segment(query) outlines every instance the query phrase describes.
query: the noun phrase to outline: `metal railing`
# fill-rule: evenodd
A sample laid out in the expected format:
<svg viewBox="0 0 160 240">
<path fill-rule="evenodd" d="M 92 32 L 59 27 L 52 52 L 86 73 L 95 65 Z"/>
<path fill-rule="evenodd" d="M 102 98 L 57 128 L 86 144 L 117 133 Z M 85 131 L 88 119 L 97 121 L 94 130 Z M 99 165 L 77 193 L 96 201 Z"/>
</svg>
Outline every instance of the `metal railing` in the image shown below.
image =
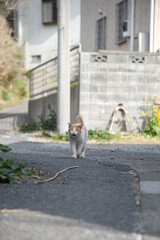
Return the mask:
<svg viewBox="0 0 160 240">
<path fill-rule="evenodd" d="M 33 99 L 43 97 L 48 95 L 57 91 L 58 71 L 58 58 L 56 57 L 30 70 L 30 98 Z M 70 49 L 70 80 L 71 82 L 78 81 L 79 79 L 79 62 L 80 58 L 79 56 L 80 50 L 80 46 L 76 46 Z"/>
</svg>

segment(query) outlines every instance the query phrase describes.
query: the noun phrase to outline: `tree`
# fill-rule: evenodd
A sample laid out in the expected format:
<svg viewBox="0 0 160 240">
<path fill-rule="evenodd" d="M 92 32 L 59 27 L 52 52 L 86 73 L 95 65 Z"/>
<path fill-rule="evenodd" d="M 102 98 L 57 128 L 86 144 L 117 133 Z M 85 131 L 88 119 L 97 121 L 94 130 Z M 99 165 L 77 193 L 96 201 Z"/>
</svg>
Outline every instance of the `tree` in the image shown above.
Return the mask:
<svg viewBox="0 0 160 240">
<path fill-rule="evenodd" d="M 3 15 L 4 17 L 8 17 L 10 13 L 14 10 L 26 7 L 30 5 L 30 2 L 33 0 L 26 0 L 28 1 L 20 0 L 0 0 L 0 15 Z"/>
</svg>

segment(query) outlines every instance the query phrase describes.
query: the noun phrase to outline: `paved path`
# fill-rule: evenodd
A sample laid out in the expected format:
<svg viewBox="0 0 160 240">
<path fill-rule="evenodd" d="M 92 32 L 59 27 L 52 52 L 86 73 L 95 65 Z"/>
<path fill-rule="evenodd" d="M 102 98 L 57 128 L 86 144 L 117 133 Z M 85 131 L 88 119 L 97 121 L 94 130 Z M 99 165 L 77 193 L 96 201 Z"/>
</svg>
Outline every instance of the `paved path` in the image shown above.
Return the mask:
<svg viewBox="0 0 160 240">
<path fill-rule="evenodd" d="M 18 129 L 21 124 L 25 121 L 29 120 L 28 111 L 28 101 L 25 101 L 20 104 L 16 106 L 8 108 L 9 109 L 0 110 L 0 130 L 5 129 L 5 130 L 9 130 Z"/>
<path fill-rule="evenodd" d="M 63 174 L 53 181 L 41 184 L 35 184 L 33 180 L 29 180 L 23 179 L 21 184 L 0 184 L 0 209 L 2 210 L 0 214 L 0 235 L 2 240 L 9 240 L 14 239 L 18 240 L 51 239 L 78 239 L 104 239 L 149 240 L 160 239 L 160 203 L 159 199 L 160 195 L 159 189 L 160 177 L 160 146 L 155 144 L 116 144 L 96 145 L 88 144 L 86 159 L 72 159 L 68 143 L 38 142 L 32 137 L 28 135 L 11 132 L 0 131 L 0 136 L 1 142 L 7 144 L 12 148 L 11 152 L 5 154 L 1 153 L 2 156 L 22 162 L 26 162 L 29 166 L 43 169 L 53 175 L 59 171 L 69 166 L 76 165 L 80 167 L 73 169 Z"/>
</svg>

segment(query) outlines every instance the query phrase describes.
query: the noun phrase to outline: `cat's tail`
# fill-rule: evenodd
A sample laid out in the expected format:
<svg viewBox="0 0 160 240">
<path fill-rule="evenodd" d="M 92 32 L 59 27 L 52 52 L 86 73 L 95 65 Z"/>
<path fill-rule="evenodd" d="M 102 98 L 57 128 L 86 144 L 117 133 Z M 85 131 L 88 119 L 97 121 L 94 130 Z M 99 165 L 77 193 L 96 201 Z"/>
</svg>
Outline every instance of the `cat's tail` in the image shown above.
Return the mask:
<svg viewBox="0 0 160 240">
<path fill-rule="evenodd" d="M 77 117 L 77 123 L 85 124 L 84 123 L 84 122 L 81 116 L 79 114 Z"/>
</svg>

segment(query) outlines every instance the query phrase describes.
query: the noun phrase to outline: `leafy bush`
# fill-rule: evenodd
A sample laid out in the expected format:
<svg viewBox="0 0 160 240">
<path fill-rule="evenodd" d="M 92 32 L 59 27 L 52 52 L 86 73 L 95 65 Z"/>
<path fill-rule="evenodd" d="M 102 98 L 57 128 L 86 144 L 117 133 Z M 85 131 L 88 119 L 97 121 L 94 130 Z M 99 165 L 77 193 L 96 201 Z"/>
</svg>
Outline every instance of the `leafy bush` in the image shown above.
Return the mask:
<svg viewBox="0 0 160 240">
<path fill-rule="evenodd" d="M 50 112 L 47 119 L 45 120 L 44 121 L 44 116 L 42 115 L 39 116 L 40 121 L 39 123 L 33 122 L 35 123 L 25 123 L 21 124 L 20 128 L 19 130 L 23 132 L 30 132 L 37 131 L 41 131 L 44 136 L 46 134 L 43 132 L 50 130 L 48 131 L 52 131 L 56 130 L 57 124 L 57 117 L 54 111 L 55 110 L 52 110 L 50 105 L 48 105 L 48 107 L 50 111 Z"/>
<path fill-rule="evenodd" d="M 155 99 L 152 95 L 150 98 L 151 99 L 145 98 L 145 100 L 147 104 L 147 109 L 144 113 L 144 111 L 141 112 L 142 114 L 145 118 L 146 126 L 144 130 L 144 133 L 147 135 L 149 135 L 153 137 L 158 136 L 160 136 L 160 120 L 158 118 L 157 111 L 157 107 L 155 105 Z M 157 99 L 159 99 L 158 97 Z"/>
<path fill-rule="evenodd" d="M 91 130 L 91 128 L 88 132 L 88 139 L 101 140 L 107 140 L 107 141 L 111 140 L 115 138 L 115 135 L 111 134 L 106 130 L 99 129 Z"/>
<path fill-rule="evenodd" d="M 19 178 L 21 175 L 25 175 L 30 176 L 34 174 L 34 175 L 38 175 L 38 172 L 33 169 L 27 168 L 25 164 L 19 163 L 17 163 L 13 160 L 11 160 L 0 158 L 0 182 L 2 183 L 6 182 L 8 183 L 15 182 L 19 182 Z M 11 150 L 11 148 L 2 144 L 0 144 L 0 150 L 4 152 L 7 152 Z"/>
<path fill-rule="evenodd" d="M 14 87 L 13 86 L 13 90 L 19 97 L 21 99 L 27 96 L 26 84 L 21 80 L 17 79 L 15 79 L 13 83 Z"/>
<path fill-rule="evenodd" d="M 57 117 L 54 111 L 55 110 L 52 110 L 50 105 L 49 103 L 48 108 L 50 111 L 50 112 L 47 119 L 45 120 L 44 121 L 44 116 L 42 115 L 39 116 L 40 121 L 38 125 L 39 130 L 49 130 L 54 131 L 56 129 L 57 125 Z"/>
<path fill-rule="evenodd" d="M 68 132 L 67 132 L 63 134 L 60 134 L 58 133 L 53 136 L 52 137 L 53 140 L 57 140 L 68 141 L 69 140 L 68 137 Z"/>
<path fill-rule="evenodd" d="M 99 129 L 91 130 L 91 128 L 88 132 L 88 139 L 91 140 L 95 140 L 102 141 L 100 140 L 104 141 L 103 140 L 109 141 L 115 138 L 117 136 L 112 134 L 111 134 L 106 130 Z M 63 134 L 60 134 L 58 133 L 53 136 L 52 137 L 53 140 L 59 140 L 66 141 L 70 140 L 68 138 L 68 132 L 67 132 Z"/>
<path fill-rule="evenodd" d="M 0 109 L 1 109 L 13 106 L 19 104 L 21 101 L 26 99 L 28 94 L 28 83 L 23 80 L 19 80 L 15 79 L 8 87 L 0 86 Z"/>
<path fill-rule="evenodd" d="M 11 161 L 11 160 L 0 158 L 0 182 L 19 182 L 19 176 L 24 175 L 29 175 L 29 176 L 33 174 L 34 172 L 34 170 L 32 169 L 26 168 L 25 164 L 17 163 L 15 161 Z"/>
<path fill-rule="evenodd" d="M 0 150 L 4 152 L 7 152 L 11 150 L 12 149 L 7 146 L 2 144 L 0 144 Z"/>
<path fill-rule="evenodd" d="M 93 130 L 89 129 L 91 130 L 88 130 L 88 139 L 91 140 L 99 140 L 97 141 L 104 140 L 109 141 L 117 137 L 117 135 L 110 134 L 107 130 L 97 129 Z M 53 137 L 52 135 L 52 139 L 54 140 L 59 140 L 66 141 L 70 140 L 68 138 L 68 132 L 67 132 L 63 134 L 56 133 Z"/>
<path fill-rule="evenodd" d="M 25 122 L 27 123 L 22 123 L 20 126 L 20 130 L 19 128 L 20 131 L 25 133 L 28 132 L 38 131 L 39 129 L 37 125 L 37 123 L 33 122 L 35 123 L 29 123 Z"/>
<path fill-rule="evenodd" d="M 25 74 L 25 75 L 29 80 L 30 78 L 30 74 L 31 76 L 30 71 L 26 71 Z"/>
<path fill-rule="evenodd" d="M 8 91 L 2 90 L 1 95 L 1 96 L 4 101 L 8 101 L 9 100 L 9 96 Z"/>
</svg>

